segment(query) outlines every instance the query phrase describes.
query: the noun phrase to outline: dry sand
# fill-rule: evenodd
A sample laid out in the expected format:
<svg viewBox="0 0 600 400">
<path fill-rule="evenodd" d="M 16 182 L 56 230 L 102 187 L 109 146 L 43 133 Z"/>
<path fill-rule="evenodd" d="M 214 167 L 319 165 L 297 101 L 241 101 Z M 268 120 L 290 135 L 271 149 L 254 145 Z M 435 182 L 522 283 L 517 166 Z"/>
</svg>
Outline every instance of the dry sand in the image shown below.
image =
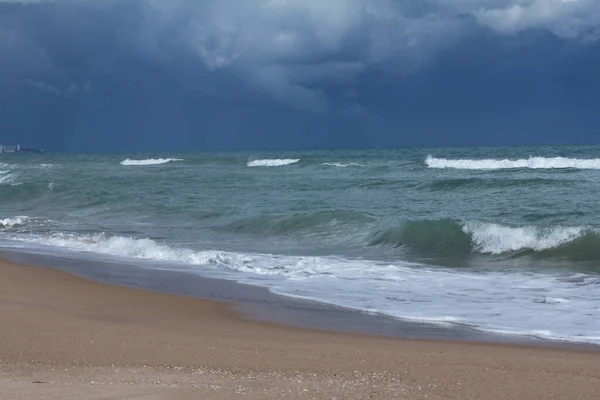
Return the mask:
<svg viewBox="0 0 600 400">
<path fill-rule="evenodd" d="M 503 344 L 476 344 L 392 339 L 298 329 L 248 320 L 235 312 L 230 304 L 113 286 L 89 281 L 62 272 L 0 261 L 0 399 L 299 399 L 597 399 L 600 393 L 600 352 L 589 349 L 538 348 Z"/>
</svg>

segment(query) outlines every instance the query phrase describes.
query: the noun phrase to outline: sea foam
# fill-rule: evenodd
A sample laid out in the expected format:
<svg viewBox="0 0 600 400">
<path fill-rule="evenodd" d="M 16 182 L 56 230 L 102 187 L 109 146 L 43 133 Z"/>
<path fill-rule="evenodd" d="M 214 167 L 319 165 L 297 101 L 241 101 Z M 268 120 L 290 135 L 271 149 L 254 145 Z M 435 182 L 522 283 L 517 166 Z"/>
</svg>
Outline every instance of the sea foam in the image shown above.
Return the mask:
<svg viewBox="0 0 600 400">
<path fill-rule="evenodd" d="M 18 217 L 0 219 L 0 228 L 10 228 L 16 226 L 25 225 L 30 219 L 29 217 L 25 216 L 16 216 Z"/>
<path fill-rule="evenodd" d="M 0 185 L 17 185 L 16 179 L 19 177 L 19 174 L 9 171 L 0 171 Z"/>
<path fill-rule="evenodd" d="M 531 157 L 527 159 L 518 159 L 514 160 L 506 159 L 454 159 L 436 158 L 429 155 L 424 162 L 430 168 L 446 169 L 444 168 L 471 170 L 487 170 L 510 169 L 565 169 L 569 168 L 574 169 L 600 169 L 600 159 L 584 159 L 557 157 L 545 158 L 547 157 Z"/>
<path fill-rule="evenodd" d="M 562 227 L 558 226 L 549 228 L 542 228 L 533 226 L 519 227 L 511 227 L 488 223 L 468 222 L 463 225 L 463 231 L 471 236 L 476 252 L 491 254 L 498 254 L 514 252 L 522 250 L 532 250 L 537 252 L 557 248 L 571 242 L 587 233 L 593 231 L 584 227 Z"/>
<path fill-rule="evenodd" d="M 250 167 L 271 167 L 284 166 L 293 164 L 298 163 L 301 159 L 259 159 L 257 160 L 248 161 L 247 166 Z"/>
<path fill-rule="evenodd" d="M 147 159 L 139 160 L 127 159 L 123 160 L 120 164 L 126 166 L 139 166 L 158 165 L 165 164 L 174 161 L 183 161 L 182 159 L 170 158 L 159 158 L 155 159 Z"/>
<path fill-rule="evenodd" d="M 438 220 L 411 220 L 390 228 L 377 231 L 368 238 L 370 246 L 383 246 L 402 249 L 407 253 L 429 256 L 438 255 L 466 256 L 473 254 L 509 255 L 515 257 L 528 256 L 533 252 L 541 257 L 548 258 L 593 261 L 600 261 L 600 229 L 589 226 L 527 226 L 512 226 L 476 221 L 461 221 L 448 219 Z"/>
</svg>

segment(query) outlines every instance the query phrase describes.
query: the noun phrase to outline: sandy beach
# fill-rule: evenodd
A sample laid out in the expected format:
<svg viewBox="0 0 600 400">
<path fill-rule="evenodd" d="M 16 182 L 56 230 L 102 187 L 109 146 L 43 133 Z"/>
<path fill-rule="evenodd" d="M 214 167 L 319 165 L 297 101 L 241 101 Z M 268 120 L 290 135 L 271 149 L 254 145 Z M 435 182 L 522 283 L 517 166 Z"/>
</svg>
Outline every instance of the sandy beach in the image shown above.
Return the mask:
<svg viewBox="0 0 600 400">
<path fill-rule="evenodd" d="M 600 393 L 600 352 L 589 349 L 450 342 L 396 339 L 295 328 L 251 320 L 226 303 L 96 283 L 59 271 L 1 261 L 0 269 L 0 399 L 282 399 L 426 399 L 593 399 Z"/>
</svg>

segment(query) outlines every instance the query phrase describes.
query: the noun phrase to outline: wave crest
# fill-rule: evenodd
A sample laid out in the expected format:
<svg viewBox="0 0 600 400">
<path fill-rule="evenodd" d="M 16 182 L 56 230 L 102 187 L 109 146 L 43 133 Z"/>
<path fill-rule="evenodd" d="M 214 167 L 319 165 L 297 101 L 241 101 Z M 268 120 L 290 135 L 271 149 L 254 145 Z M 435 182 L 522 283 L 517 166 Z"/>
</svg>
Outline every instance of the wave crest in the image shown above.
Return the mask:
<svg viewBox="0 0 600 400">
<path fill-rule="evenodd" d="M 18 173 L 13 172 L 9 171 L 0 171 L 0 185 L 16 185 L 20 184 L 16 181 L 20 174 Z"/>
<path fill-rule="evenodd" d="M 11 218 L 0 219 L 0 228 L 11 228 L 17 226 L 25 225 L 30 219 L 29 217 L 25 216 L 19 216 Z"/>
<path fill-rule="evenodd" d="M 410 221 L 400 226 L 382 230 L 373 235 L 369 244 L 371 246 L 381 245 L 395 247 L 401 247 L 408 251 L 426 255 L 456 255 L 467 254 L 471 252 L 472 244 L 468 235 L 462 230 L 462 226 L 454 221 L 449 219 L 443 220 L 432 220 Z"/>
<path fill-rule="evenodd" d="M 431 156 L 426 157 L 425 164 L 430 168 L 445 169 L 484 170 L 513 169 L 600 169 L 600 159 L 584 159 L 557 157 L 545 158 L 547 157 L 531 157 L 527 159 L 518 159 L 514 160 L 506 159 L 454 159 L 436 158 Z"/>
<path fill-rule="evenodd" d="M 293 164 L 298 163 L 301 159 L 259 159 L 257 160 L 248 161 L 247 166 L 250 167 L 271 167 L 284 166 Z"/>
<path fill-rule="evenodd" d="M 124 166 L 139 166 L 158 165 L 165 164 L 174 161 L 183 161 L 182 159 L 170 158 L 159 158 L 155 159 L 145 159 L 141 160 L 127 159 L 123 160 L 120 164 Z"/>
<path fill-rule="evenodd" d="M 328 166 L 341 168 L 350 167 L 361 167 L 365 166 L 363 164 L 351 162 L 351 163 L 330 162 L 329 162 L 325 162 L 321 164 L 324 166 Z"/>
<path fill-rule="evenodd" d="M 509 255 L 531 255 L 539 257 L 559 258 L 582 261 L 600 260 L 600 231 L 585 227 L 538 227 L 534 226 L 510 227 L 497 224 L 477 222 L 459 222 L 449 219 L 444 220 L 411 221 L 401 226 L 383 230 L 373 235 L 368 245 L 372 246 L 381 245 L 397 247 L 425 256 L 444 255 L 466 256 L 470 254 Z"/>
</svg>

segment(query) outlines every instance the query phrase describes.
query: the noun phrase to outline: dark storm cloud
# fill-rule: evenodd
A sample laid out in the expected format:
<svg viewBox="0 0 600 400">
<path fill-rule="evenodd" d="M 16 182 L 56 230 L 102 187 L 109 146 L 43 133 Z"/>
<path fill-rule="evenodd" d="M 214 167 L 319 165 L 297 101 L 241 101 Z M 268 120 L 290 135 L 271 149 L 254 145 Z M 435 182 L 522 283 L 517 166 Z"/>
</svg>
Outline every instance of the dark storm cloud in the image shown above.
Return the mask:
<svg viewBox="0 0 600 400">
<path fill-rule="evenodd" d="M 304 114 L 303 129 L 344 138 L 331 129 L 360 131 L 350 142 L 378 144 L 381 135 L 392 135 L 395 130 L 433 129 L 436 125 L 425 117 L 434 113 L 461 128 L 487 123 L 457 121 L 468 110 L 479 110 L 479 119 L 518 114 L 527 123 L 544 107 L 524 104 L 523 98 L 553 103 L 548 106 L 559 108 L 560 100 L 555 98 L 561 88 L 561 74 L 569 69 L 585 76 L 588 70 L 573 60 L 584 59 L 593 67 L 598 59 L 587 59 L 600 37 L 600 10 L 597 0 L 229 0 L 76 0 L 32 1 L 0 0 L 0 107 L 12 112 L 3 119 L 16 119 L 28 114 L 26 108 L 52 101 L 53 116 L 49 118 L 63 130 L 74 132 L 68 140 L 76 141 L 94 120 L 92 131 L 108 131 L 107 118 L 127 131 L 132 145 L 152 129 L 201 130 L 195 137 L 204 137 L 215 131 L 230 132 L 231 140 L 243 146 L 248 139 L 232 132 L 241 125 L 273 140 L 276 135 L 262 132 L 259 126 L 275 131 Z M 521 86 L 520 78 L 526 87 L 539 80 L 524 97 L 507 91 L 507 85 Z M 590 104 L 583 100 L 574 111 L 566 110 L 568 120 Z M 76 115 L 67 123 L 55 113 Z M 540 98 L 531 98 L 531 91 L 546 93 Z M 205 139 L 195 138 L 190 144 L 202 144 Z M 333 144 L 314 139 L 314 145 Z M 302 140 L 289 139 L 293 146 Z M 509 74 L 514 80 L 503 82 Z"/>
<path fill-rule="evenodd" d="M 23 75 L 22 66 L 38 68 L 51 58 L 57 68 L 86 67 L 92 69 L 110 68 L 115 59 L 131 51 L 161 60 L 182 61 L 175 58 L 183 52 L 199 61 L 197 68 L 212 71 L 225 69 L 239 76 L 251 88 L 295 108 L 321 112 L 328 110 L 329 100 L 322 88 L 329 82 L 340 84 L 351 82 L 362 72 L 380 69 L 397 72 L 409 70 L 432 57 L 438 48 L 453 45 L 477 24 L 502 34 L 515 34 L 528 29 L 546 29 L 561 37 L 597 39 L 600 13 L 595 0 L 573 0 L 487 1 L 461 0 L 451 1 L 433 0 L 421 2 L 389 0 L 203 0 L 146 0 L 130 1 L 102 0 L 6 1 L 0 2 L 25 4 L 19 8 L 3 12 L 0 48 Z"/>
</svg>

